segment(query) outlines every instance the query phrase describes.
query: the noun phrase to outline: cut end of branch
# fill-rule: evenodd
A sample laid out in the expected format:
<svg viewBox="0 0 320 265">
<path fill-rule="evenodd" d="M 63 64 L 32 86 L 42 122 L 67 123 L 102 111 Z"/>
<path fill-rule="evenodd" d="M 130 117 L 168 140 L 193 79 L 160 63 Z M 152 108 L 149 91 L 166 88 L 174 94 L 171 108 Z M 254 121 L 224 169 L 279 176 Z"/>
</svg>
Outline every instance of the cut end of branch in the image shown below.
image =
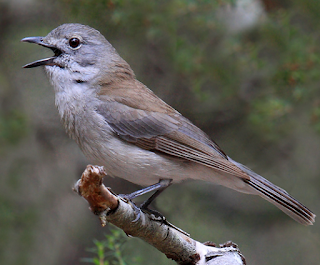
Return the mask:
<svg viewBox="0 0 320 265">
<path fill-rule="evenodd" d="M 107 188 L 102 184 L 103 179 L 107 174 L 104 168 L 99 166 L 88 165 L 82 175 L 80 180 L 78 180 L 73 189 L 76 192 L 81 196 L 87 200 L 90 206 L 90 210 L 95 214 L 99 216 L 102 212 L 115 210 L 118 206 L 119 202 L 117 197 Z M 102 226 L 105 226 L 104 222 L 100 218 Z"/>
</svg>

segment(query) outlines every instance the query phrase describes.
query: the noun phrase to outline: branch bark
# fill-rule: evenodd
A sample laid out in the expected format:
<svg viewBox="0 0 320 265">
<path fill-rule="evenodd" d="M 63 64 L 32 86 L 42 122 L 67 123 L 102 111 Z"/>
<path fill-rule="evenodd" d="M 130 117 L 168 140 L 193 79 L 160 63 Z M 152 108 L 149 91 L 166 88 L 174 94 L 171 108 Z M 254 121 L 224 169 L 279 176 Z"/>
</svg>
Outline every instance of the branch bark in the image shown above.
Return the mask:
<svg viewBox="0 0 320 265">
<path fill-rule="evenodd" d="M 126 234 L 134 237 L 138 237 L 155 247 L 169 258 L 175 260 L 178 264 L 201 265 L 241 265 L 245 264 L 245 260 L 236 244 L 228 242 L 217 247 L 212 242 L 201 243 L 193 239 L 186 233 L 168 222 L 164 219 L 151 213 L 146 213 L 141 211 L 129 201 L 122 198 L 113 193 L 110 188 L 106 188 L 102 182 L 103 177 L 107 175 L 103 167 L 88 165 L 81 177 L 75 185 L 74 190 L 87 200 L 93 213 L 99 216 L 102 226 L 111 223 L 123 230 Z"/>
</svg>

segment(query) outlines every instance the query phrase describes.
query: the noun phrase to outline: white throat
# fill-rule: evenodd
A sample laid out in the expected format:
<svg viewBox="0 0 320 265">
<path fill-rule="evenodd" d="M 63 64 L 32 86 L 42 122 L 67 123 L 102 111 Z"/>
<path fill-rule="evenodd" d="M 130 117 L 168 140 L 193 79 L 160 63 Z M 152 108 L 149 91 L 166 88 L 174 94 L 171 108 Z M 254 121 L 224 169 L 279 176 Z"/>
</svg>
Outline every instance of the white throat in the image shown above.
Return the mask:
<svg viewBox="0 0 320 265">
<path fill-rule="evenodd" d="M 99 71 L 96 67 L 90 66 L 82 67 L 74 63 L 75 67 L 65 68 L 61 68 L 57 66 L 46 66 L 45 69 L 54 88 L 55 94 L 55 104 L 58 108 L 59 114 L 66 130 L 72 138 L 75 138 L 77 133 L 76 127 L 77 119 L 82 116 L 80 114 L 90 106 L 89 101 L 96 100 L 96 90 L 91 85 Z"/>
</svg>

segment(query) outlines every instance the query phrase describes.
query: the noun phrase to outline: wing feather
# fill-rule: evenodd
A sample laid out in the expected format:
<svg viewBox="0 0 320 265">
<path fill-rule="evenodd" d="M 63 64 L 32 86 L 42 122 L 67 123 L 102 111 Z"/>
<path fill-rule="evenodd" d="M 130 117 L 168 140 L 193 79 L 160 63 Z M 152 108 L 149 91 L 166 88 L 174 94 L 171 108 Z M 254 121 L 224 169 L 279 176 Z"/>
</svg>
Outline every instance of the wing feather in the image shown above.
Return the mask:
<svg viewBox="0 0 320 265">
<path fill-rule="evenodd" d="M 195 162 L 232 175 L 246 179 L 249 177 L 245 173 L 235 165 L 229 161 L 227 157 L 219 147 L 202 131 L 179 113 L 175 112 L 169 114 L 165 113 L 142 110 L 124 104 L 115 100 L 108 100 L 104 101 L 96 110 L 99 114 L 103 116 L 105 120 L 118 136 L 124 140 L 147 150 L 160 152 L 165 154 Z"/>
</svg>

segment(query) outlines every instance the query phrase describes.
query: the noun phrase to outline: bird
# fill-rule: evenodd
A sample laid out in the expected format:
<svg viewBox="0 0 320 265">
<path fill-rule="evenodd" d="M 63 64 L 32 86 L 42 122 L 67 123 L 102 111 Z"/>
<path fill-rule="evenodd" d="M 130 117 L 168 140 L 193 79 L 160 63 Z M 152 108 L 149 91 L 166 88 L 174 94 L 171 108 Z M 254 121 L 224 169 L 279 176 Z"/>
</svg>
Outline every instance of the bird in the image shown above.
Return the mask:
<svg viewBox="0 0 320 265">
<path fill-rule="evenodd" d="M 224 186 L 243 193 L 258 195 L 273 204 L 296 221 L 304 225 L 312 225 L 315 221 L 315 214 L 281 188 L 275 185 L 247 167 L 229 157 L 208 135 L 172 107 L 157 96 L 146 86 L 138 80 L 130 66 L 98 30 L 86 25 L 75 23 L 61 24 L 44 37 L 25 37 L 21 41 L 40 45 L 52 50 L 55 55 L 25 65 L 24 68 L 43 66 L 55 91 L 55 104 L 67 133 L 74 139 L 90 162 L 104 166 L 108 175 L 122 178 L 144 187 L 128 196 L 134 198 L 149 191 L 156 191 L 142 206 L 146 208 L 154 198 L 170 185 L 189 179 L 205 181 Z"/>
</svg>

